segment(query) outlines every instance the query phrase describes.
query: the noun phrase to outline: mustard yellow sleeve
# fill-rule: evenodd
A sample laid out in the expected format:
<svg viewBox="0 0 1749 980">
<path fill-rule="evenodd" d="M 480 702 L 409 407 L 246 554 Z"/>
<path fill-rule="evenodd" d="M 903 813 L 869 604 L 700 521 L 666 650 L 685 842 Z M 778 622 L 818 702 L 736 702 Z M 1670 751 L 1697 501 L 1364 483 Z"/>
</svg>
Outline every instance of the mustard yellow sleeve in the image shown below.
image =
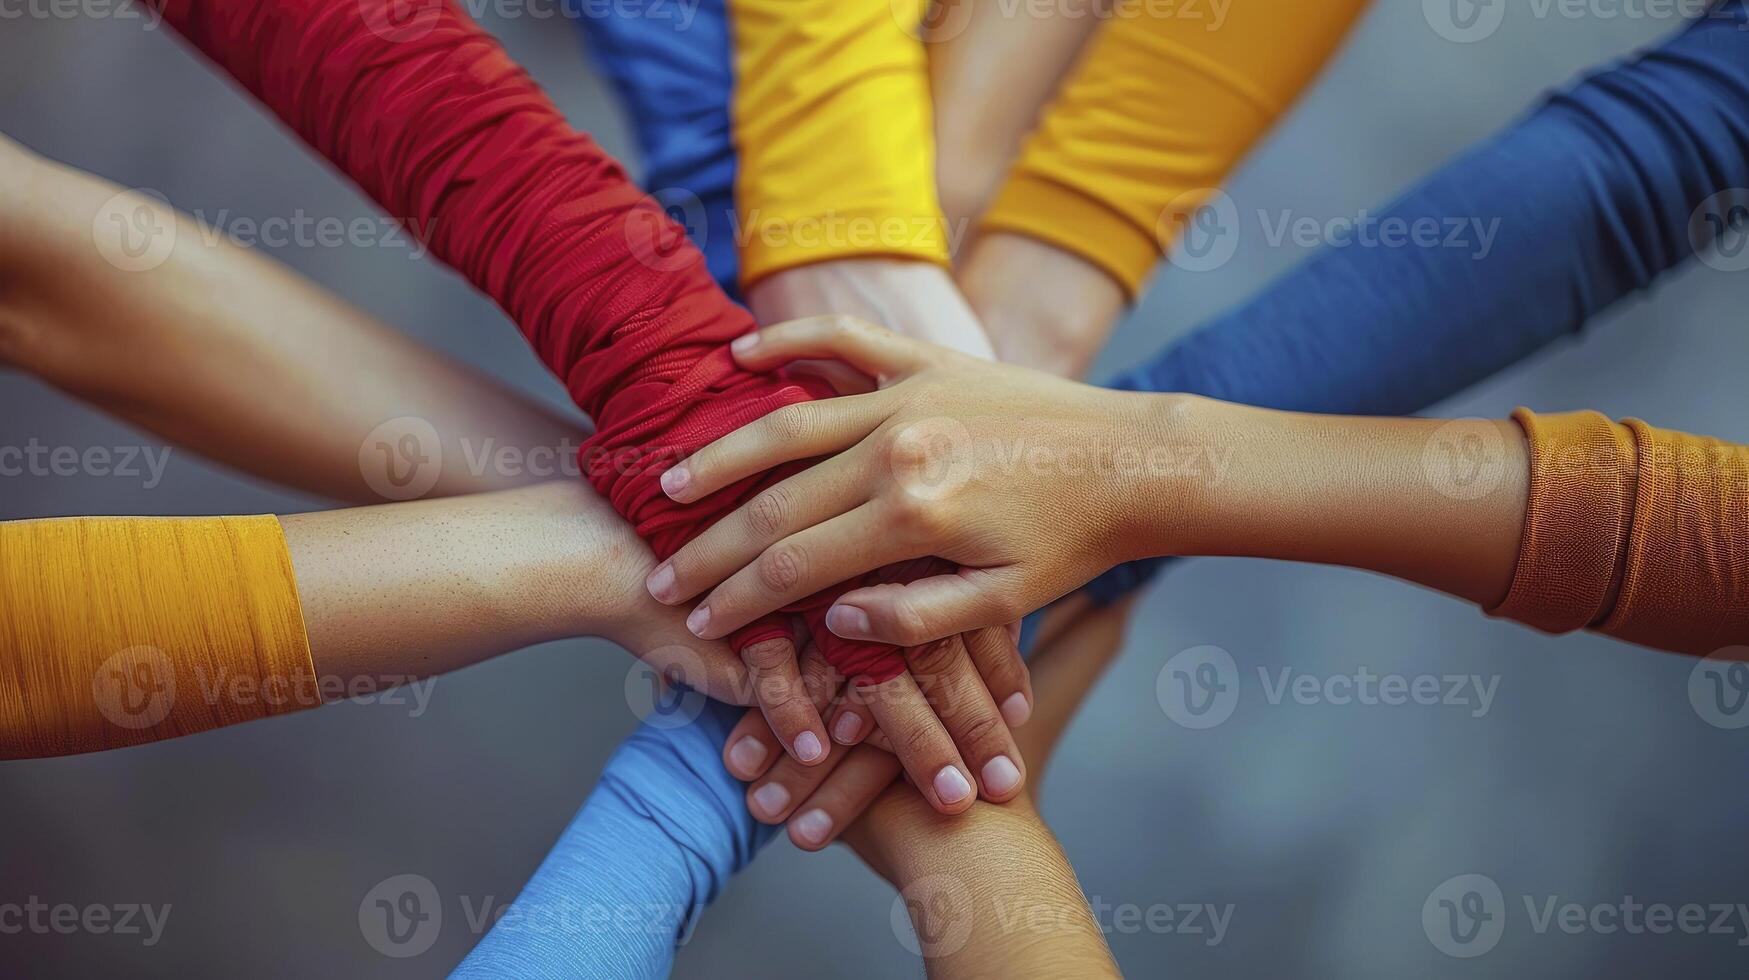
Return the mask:
<svg viewBox="0 0 1749 980">
<path fill-rule="evenodd" d="M 1529 440 L 1531 478 L 1524 531 L 1509 594 L 1489 612 L 1554 633 L 1587 628 L 1645 646 L 1699 655 L 1749 643 L 1749 447 L 1654 427 L 1634 418 L 1617 423 L 1594 411 L 1541 416 L 1521 408 L 1513 415 Z"/>
<path fill-rule="evenodd" d="M 784 268 L 853 256 L 892 256 L 947 263 L 947 237 L 935 187 L 933 125 L 925 54 L 916 35 L 926 0 L 730 0 L 735 87 L 730 119 L 738 158 L 736 184 L 743 289 Z"/>
<path fill-rule="evenodd" d="M 1303 0 L 1289 5 L 1272 0 L 1236 0 L 1228 5 L 1183 5 L 1122 0 L 1098 30 L 1067 83 L 1045 113 L 981 222 L 982 229 L 1026 234 L 1076 254 L 1104 269 L 1135 298 L 1183 220 L 1213 194 L 1248 150 L 1309 83 L 1355 22 L 1367 0 Z"/>
<path fill-rule="evenodd" d="M 286 540 L 276 517 L 211 518 L 78 518 L 0 523 L 0 758 L 28 758 L 101 750 L 168 738 L 317 705 L 320 698 Z"/>
</svg>

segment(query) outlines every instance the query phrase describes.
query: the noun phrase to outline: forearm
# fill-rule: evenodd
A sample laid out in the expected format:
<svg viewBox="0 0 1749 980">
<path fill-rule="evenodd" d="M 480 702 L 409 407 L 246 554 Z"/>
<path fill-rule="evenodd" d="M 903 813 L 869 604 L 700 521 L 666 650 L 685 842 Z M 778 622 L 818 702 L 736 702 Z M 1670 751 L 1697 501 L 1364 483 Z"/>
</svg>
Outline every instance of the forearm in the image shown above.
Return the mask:
<svg viewBox="0 0 1749 980">
<path fill-rule="evenodd" d="M 604 635 L 627 642 L 624 634 L 641 622 L 654 634 L 664 622 L 683 636 L 672 612 L 653 602 L 645 603 L 625 583 L 636 583 L 654 562 L 648 550 L 606 504 L 579 481 L 563 480 L 511 491 L 281 516 L 317 674 L 338 679 L 427 676 L 454 670 L 510 650 L 569 636 Z"/>
<path fill-rule="evenodd" d="M 1155 554 L 1248 556 L 1349 566 L 1396 576 L 1489 606 L 1506 594 L 1523 531 L 1529 483 L 1525 434 L 1511 421 L 1347 417 L 1280 412 L 1186 396 L 1157 396 L 1146 479 L 1173 486 L 1170 498 L 1161 496 L 1162 486 L 1143 488 L 1131 498 L 1147 515 L 1137 532 L 1149 534 L 1147 549 Z"/>
<path fill-rule="evenodd" d="M 956 818 L 943 818 L 928 809 L 910 786 L 896 785 L 874 804 L 857 829 L 859 848 L 874 868 L 901 890 L 929 976 L 938 979 L 980 977 L 1118 977 L 1117 969 L 1066 856 L 1027 798 L 1000 805 L 982 802 Z"/>
<path fill-rule="evenodd" d="M 889 327 L 894 331 L 977 356 L 994 360 L 995 354 L 987 334 L 946 269 L 933 263 L 887 258 L 849 258 L 798 267 L 768 277 L 748 290 L 748 302 L 757 320 L 764 324 L 818 315 L 850 315 Z"/>
<path fill-rule="evenodd" d="M 0 224 L 0 273 L 11 288 L 0 294 L 0 322 L 8 361 L 136 425 L 240 470 L 325 496 L 366 502 L 499 489 L 573 472 L 579 424 L 413 342 L 285 268 L 148 196 L 116 200 L 121 187 L 9 146 L 7 216 Z M 173 238 L 174 246 L 137 271 L 111 264 L 123 245 L 146 233 Z"/>
</svg>

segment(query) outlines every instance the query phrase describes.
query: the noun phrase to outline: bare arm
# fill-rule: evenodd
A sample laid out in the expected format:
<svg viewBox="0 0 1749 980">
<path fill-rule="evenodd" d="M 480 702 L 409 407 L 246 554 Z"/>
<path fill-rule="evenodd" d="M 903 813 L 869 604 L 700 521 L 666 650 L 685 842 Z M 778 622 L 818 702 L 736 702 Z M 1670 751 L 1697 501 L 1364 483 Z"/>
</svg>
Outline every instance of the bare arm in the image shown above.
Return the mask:
<svg viewBox="0 0 1749 980">
<path fill-rule="evenodd" d="M 232 243 L 150 196 L 117 197 L 123 188 L 0 141 L 0 301 L 0 363 L 10 363 L 133 424 L 245 472 L 336 499 L 364 502 L 499 489 L 551 478 L 581 440 L 581 425 L 455 362 L 428 350 L 265 257 Z M 486 446 L 507 447 L 533 466 L 470 468 L 464 442 L 477 460 Z M 145 244 L 148 233 L 175 244 L 162 254 Z M 443 464 L 408 473 L 420 457 L 436 459 Z"/>
</svg>

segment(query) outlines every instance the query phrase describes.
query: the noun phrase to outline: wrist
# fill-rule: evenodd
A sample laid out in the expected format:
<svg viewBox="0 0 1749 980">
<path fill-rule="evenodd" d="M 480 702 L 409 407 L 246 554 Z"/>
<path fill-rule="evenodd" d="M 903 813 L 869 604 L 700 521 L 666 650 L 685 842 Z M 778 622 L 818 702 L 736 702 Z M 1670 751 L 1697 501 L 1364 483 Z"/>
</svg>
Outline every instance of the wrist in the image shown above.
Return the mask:
<svg viewBox="0 0 1749 980">
<path fill-rule="evenodd" d="M 748 291 L 748 305 L 761 325 L 809 316 L 837 314 L 854 316 L 911 337 L 993 360 L 993 351 L 986 333 L 947 270 L 931 262 L 881 257 L 859 257 L 821 262 L 789 269 L 763 279 Z"/>
<path fill-rule="evenodd" d="M 1104 271 L 1079 256 L 1042 241 L 1014 233 L 994 231 L 978 240 L 959 277 L 966 295 L 987 330 L 1002 360 L 1068 377 L 1083 376 L 1127 304 L 1122 286 Z"/>
<path fill-rule="evenodd" d="M 1144 466 L 1131 491 L 1116 502 L 1113 522 L 1123 561 L 1154 557 L 1201 554 L 1209 547 L 1201 530 L 1209 525 L 1234 453 L 1231 443 L 1219 438 L 1227 406 L 1222 402 L 1190 394 L 1173 392 L 1160 394 L 1130 393 L 1132 411 L 1126 417 L 1138 433 Z"/>
</svg>

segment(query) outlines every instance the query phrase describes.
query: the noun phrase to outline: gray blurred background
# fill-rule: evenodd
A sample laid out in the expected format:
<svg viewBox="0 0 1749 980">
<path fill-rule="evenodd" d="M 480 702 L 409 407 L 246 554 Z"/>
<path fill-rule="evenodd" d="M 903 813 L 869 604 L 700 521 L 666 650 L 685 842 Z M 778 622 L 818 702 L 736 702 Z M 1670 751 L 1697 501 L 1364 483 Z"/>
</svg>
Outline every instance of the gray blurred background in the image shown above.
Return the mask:
<svg viewBox="0 0 1749 980">
<path fill-rule="evenodd" d="M 1732 911 L 1727 934 L 1652 935 L 1540 929 L 1525 904 L 1749 903 L 1744 840 L 1749 733 L 1710 725 L 1688 699 L 1693 662 L 1587 636 L 1550 639 L 1432 594 L 1366 574 L 1256 562 L 1200 561 L 1169 573 L 1146 594 L 1124 653 L 1067 735 L 1045 789 L 1045 810 L 1097 904 L 1122 967 L 1137 976 L 1741 976 L 1749 964 L 1749 923 Z M 0 765 L 0 902 L 169 903 L 173 912 L 156 947 L 124 936 L 0 935 L 0 976 L 435 976 L 449 970 L 477 940 L 459 906 L 509 902 L 583 799 L 611 748 L 636 722 L 622 694 L 627 658 L 602 643 L 574 641 L 517 653 L 438 681 L 428 710 L 350 704 L 119 753 Z M 1675 29 L 1671 19 L 1542 16 L 1514 3 L 1498 33 L 1471 44 L 1442 39 L 1416 2 L 1377 4 L 1331 70 L 1231 185 L 1242 211 L 1334 219 L 1379 205 L 1575 73 Z M 12 16 L 0 22 L 0 130 L 46 154 L 131 186 L 156 188 L 185 210 L 245 217 L 374 215 L 373 208 L 162 31 L 110 17 Z M 1439 415 L 1503 415 L 1520 403 L 1548 411 L 1584 407 L 1749 441 L 1749 276 L 1695 265 L 1588 333 L 1436 409 Z M 780 841 L 731 886 L 678 956 L 681 977 L 889 976 L 921 973 L 888 922 L 894 895 L 843 849 L 810 857 Z M 413 336 L 561 404 L 564 397 L 497 311 L 452 275 L 397 248 L 288 247 L 275 256 Z M 174 453 L 160 486 L 119 478 L 0 478 L 0 519 L 86 514 L 262 513 L 324 506 Z M 1270 246 L 1251 224 L 1233 261 L 1210 273 L 1169 270 L 1108 352 L 1106 370 L 1132 361 L 1252 292 L 1303 256 L 1293 245 Z M 633 158 L 615 107 L 581 55 L 572 24 L 488 13 L 484 18 L 581 127 Z M 1312 676 L 1474 674 L 1497 686 L 1490 707 L 1269 703 L 1256 677 L 1289 667 Z M 156 444 L 26 377 L 0 374 L 0 446 Z M 386 959 L 361 937 L 357 905 L 373 884 L 401 872 L 428 876 L 447 902 L 439 942 L 416 958 Z M 1229 650 L 1246 685 L 1233 717 L 1209 731 L 1178 726 L 1156 700 L 1156 677 L 1174 654 L 1207 643 Z M 1504 936 L 1486 956 L 1453 959 L 1432 944 L 1421 913 L 1444 882 L 1485 874 L 1503 893 Z M 1230 917 L 1222 936 L 1134 928 L 1134 914 L 1186 904 L 1214 906 Z"/>
</svg>

